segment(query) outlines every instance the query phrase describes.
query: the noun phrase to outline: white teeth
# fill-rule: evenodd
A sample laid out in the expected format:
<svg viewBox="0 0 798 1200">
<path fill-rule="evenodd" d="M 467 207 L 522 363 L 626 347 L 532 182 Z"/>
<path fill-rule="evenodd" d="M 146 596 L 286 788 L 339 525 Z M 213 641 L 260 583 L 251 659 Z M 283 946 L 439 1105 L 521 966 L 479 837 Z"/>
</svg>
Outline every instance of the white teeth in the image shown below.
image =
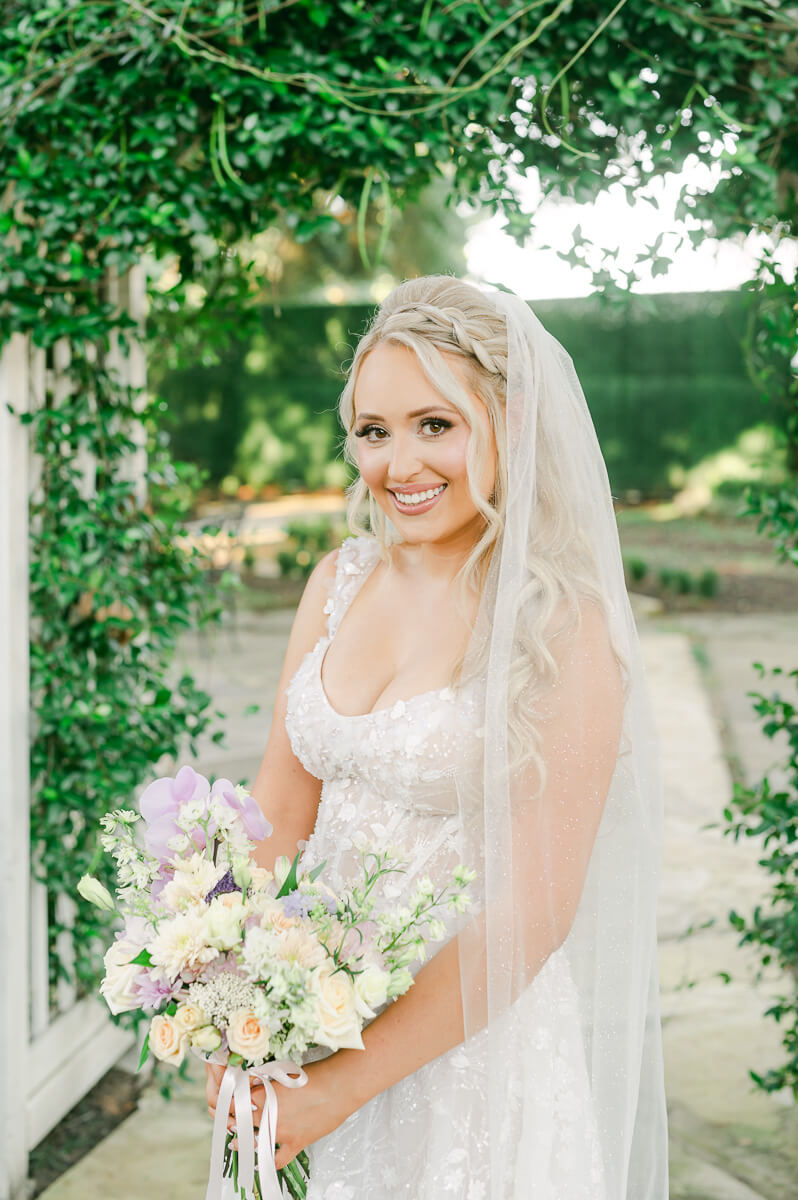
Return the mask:
<svg viewBox="0 0 798 1200">
<path fill-rule="evenodd" d="M 417 493 L 401 495 L 396 494 L 400 502 L 405 505 L 416 505 L 434 497 L 444 490 L 445 485 L 441 485 L 436 488 Z"/>
</svg>

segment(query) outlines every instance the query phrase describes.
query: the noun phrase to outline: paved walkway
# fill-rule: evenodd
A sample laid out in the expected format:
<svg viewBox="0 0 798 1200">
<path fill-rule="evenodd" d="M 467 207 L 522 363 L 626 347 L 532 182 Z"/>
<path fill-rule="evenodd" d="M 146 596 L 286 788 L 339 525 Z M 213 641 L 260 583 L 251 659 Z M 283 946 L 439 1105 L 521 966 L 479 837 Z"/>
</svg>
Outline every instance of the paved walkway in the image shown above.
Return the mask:
<svg viewBox="0 0 798 1200">
<path fill-rule="evenodd" d="M 787 616 L 641 618 L 641 633 L 663 747 L 666 790 L 666 839 L 660 913 L 660 945 L 667 1090 L 671 1120 L 672 1200 L 796 1200 L 798 1189 L 798 1109 L 785 1098 L 765 1096 L 750 1085 L 748 1068 L 765 1069 L 781 1060 L 777 1026 L 761 1018 L 770 991 L 752 986 L 753 961 L 739 949 L 725 918 L 732 906 L 746 910 L 760 897 L 763 883 L 754 847 L 735 845 L 714 829 L 731 789 L 726 756 L 734 756 L 752 778 L 774 758 L 773 747 L 761 738 L 744 692 L 757 684 L 751 661 L 790 662 L 796 624 Z M 169 1195 L 170 1200 L 194 1200 L 204 1194 L 210 1131 L 198 1075 L 195 1083 L 179 1084 L 175 1100 L 166 1103 L 152 1087 L 146 1089 L 138 1110 L 43 1194 L 48 1200 L 132 1200 Z M 251 780 L 260 759 L 291 614 L 280 612 L 244 617 L 208 639 L 186 639 L 184 658 L 227 716 L 228 747 L 203 743 L 199 764 L 202 770 Z M 263 706 L 259 715 L 243 715 L 252 702 Z M 721 983 L 719 971 L 731 972 L 732 983 Z"/>
</svg>

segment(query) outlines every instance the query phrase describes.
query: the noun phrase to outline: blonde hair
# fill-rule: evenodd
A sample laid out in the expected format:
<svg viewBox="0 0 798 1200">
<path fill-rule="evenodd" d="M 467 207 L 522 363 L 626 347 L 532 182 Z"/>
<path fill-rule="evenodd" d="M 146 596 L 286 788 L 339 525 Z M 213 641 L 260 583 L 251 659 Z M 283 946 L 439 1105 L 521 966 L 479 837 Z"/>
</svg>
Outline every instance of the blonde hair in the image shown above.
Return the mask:
<svg viewBox="0 0 798 1200">
<path fill-rule="evenodd" d="M 408 280 L 396 287 L 383 302 L 356 348 L 339 405 L 339 415 L 346 434 L 345 455 L 356 466 L 354 396 L 359 369 L 368 353 L 383 341 L 412 349 L 433 387 L 461 413 L 472 429 L 467 454 L 467 472 L 472 500 L 486 524 L 459 574 L 464 588 L 481 594 L 493 552 L 501 540 L 505 519 L 507 489 L 506 400 L 508 342 L 506 318 L 478 288 L 452 277 L 431 275 Z M 574 630 L 579 626 L 581 600 L 601 600 L 593 556 L 575 519 L 560 466 L 562 449 L 549 429 L 545 411 L 539 413 L 536 433 L 536 485 L 535 516 L 526 555 L 527 582 L 517 599 L 515 633 L 519 651 L 509 681 L 508 720 L 517 758 L 538 760 L 535 704 L 557 679 L 558 667 L 548 644 L 554 635 Z M 389 523 L 359 475 L 349 490 L 348 524 L 355 534 L 372 533 L 387 558 L 394 538 Z M 496 477 L 492 495 L 486 500 L 477 487 L 488 450 L 472 397 L 477 396 L 486 407 L 496 444 Z M 484 671 L 488 638 L 483 638 L 482 652 L 469 660 L 469 677 Z M 449 366 L 445 356 L 453 356 L 462 364 L 472 392 Z M 362 511 L 368 499 L 368 524 Z M 463 663 L 459 663 L 455 677 L 460 679 Z"/>
<path fill-rule="evenodd" d="M 472 501 L 485 520 L 485 528 L 460 572 L 464 585 L 479 589 L 493 549 L 501 535 L 506 487 L 505 420 L 507 352 L 506 320 L 477 288 L 449 276 L 426 276 L 406 281 L 393 290 L 382 304 L 357 347 L 339 403 L 339 417 L 346 433 L 345 456 L 353 465 L 357 464 L 354 436 L 355 412 L 354 395 L 359 369 L 368 353 L 382 342 L 391 342 L 412 350 L 434 388 L 460 412 L 472 430 L 467 453 L 467 473 Z M 386 554 L 393 540 L 387 519 L 359 475 L 349 490 L 348 520 L 350 529 L 357 534 L 372 532 Z M 493 493 L 487 501 L 477 486 L 489 449 L 477 419 L 472 395 L 446 361 L 443 354 L 456 356 L 464 367 L 473 391 L 486 407 L 497 448 L 497 470 Z M 362 513 L 368 500 L 368 524 Z"/>
</svg>

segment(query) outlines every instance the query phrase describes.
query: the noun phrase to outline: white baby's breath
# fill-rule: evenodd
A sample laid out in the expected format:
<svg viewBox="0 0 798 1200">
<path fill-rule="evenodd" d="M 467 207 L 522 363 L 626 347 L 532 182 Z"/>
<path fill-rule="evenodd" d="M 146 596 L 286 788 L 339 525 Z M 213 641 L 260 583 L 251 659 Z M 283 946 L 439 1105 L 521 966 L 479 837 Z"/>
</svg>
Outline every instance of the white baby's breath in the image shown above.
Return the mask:
<svg viewBox="0 0 798 1200">
<path fill-rule="evenodd" d="M 199 1007 L 211 1024 L 221 1027 L 225 1027 L 232 1012 L 242 1009 L 251 1009 L 262 1016 L 267 1012 L 268 1006 L 263 990 L 237 975 L 225 972 L 206 982 L 195 982 L 188 987 L 188 1000 Z"/>
</svg>

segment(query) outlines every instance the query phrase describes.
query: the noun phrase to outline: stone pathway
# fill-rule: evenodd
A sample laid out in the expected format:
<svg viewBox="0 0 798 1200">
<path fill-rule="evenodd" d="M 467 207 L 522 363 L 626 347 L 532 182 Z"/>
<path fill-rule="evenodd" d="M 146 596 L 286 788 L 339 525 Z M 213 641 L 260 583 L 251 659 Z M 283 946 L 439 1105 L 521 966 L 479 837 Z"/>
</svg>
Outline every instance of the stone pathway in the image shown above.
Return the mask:
<svg viewBox="0 0 798 1200">
<path fill-rule="evenodd" d="M 774 750 L 760 735 L 744 691 L 757 684 L 751 661 L 790 662 L 795 623 L 788 616 L 695 616 L 641 619 L 641 635 L 664 754 L 666 830 L 660 910 L 660 952 L 666 1073 L 671 1128 L 672 1200 L 795 1200 L 798 1195 L 798 1109 L 785 1098 L 768 1096 L 752 1088 L 747 1071 L 777 1064 L 781 1055 L 777 1026 L 762 1017 L 774 980 L 753 988 L 751 958 L 739 950 L 725 917 L 733 906 L 745 911 L 761 896 L 763 882 L 753 846 L 734 845 L 715 827 L 731 789 L 727 755 L 734 756 L 751 779 L 772 761 Z M 204 1194 L 210 1137 L 199 1072 L 194 1068 L 194 1082 L 178 1082 L 174 1100 L 166 1103 L 152 1086 L 146 1089 L 138 1110 L 42 1195 L 48 1200 L 140 1200 L 147 1196 L 192 1200 Z M 198 765 L 204 772 L 251 780 L 260 760 L 291 614 L 276 612 L 258 616 L 244 615 L 209 638 L 185 639 L 182 657 L 227 716 L 227 748 L 203 741 Z M 244 715 L 247 705 L 260 703 L 260 714 Z M 720 971 L 732 974 L 732 983 L 721 982 Z"/>
</svg>

